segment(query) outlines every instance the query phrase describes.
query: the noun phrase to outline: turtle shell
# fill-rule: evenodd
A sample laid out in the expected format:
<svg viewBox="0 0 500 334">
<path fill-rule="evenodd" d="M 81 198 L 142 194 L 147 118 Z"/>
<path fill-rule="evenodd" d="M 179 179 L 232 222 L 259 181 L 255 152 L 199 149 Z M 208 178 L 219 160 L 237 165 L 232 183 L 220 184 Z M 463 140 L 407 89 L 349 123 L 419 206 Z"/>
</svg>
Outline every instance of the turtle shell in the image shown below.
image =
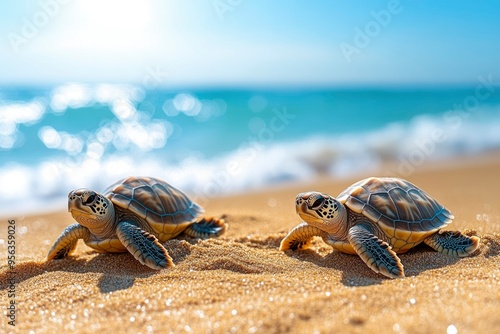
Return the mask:
<svg viewBox="0 0 500 334">
<path fill-rule="evenodd" d="M 183 231 L 186 227 L 190 225 L 204 212 L 203 208 L 191 200 L 181 191 L 162 180 L 150 177 L 130 177 L 121 180 L 107 188 L 103 193 L 115 206 L 127 210 L 143 219 L 160 235 L 160 239 L 165 239 L 162 235 L 163 233 L 167 239 L 173 237 Z"/>
<path fill-rule="evenodd" d="M 372 177 L 360 181 L 352 185 L 338 195 L 337 200 L 346 205 L 350 210 L 363 215 L 378 225 L 391 240 L 391 244 L 397 249 L 403 247 L 405 251 L 417 244 L 429 235 L 451 223 L 454 218 L 450 211 L 422 190 L 413 184 L 405 180 L 396 178 L 380 178 Z"/>
</svg>

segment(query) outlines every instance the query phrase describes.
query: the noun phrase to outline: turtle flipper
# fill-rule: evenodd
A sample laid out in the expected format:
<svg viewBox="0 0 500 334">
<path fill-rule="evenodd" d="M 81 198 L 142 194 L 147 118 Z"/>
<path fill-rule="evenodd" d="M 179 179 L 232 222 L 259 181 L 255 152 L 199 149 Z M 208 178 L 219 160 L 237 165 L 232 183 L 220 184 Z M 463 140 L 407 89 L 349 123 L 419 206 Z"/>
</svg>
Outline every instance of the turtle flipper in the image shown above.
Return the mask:
<svg viewBox="0 0 500 334">
<path fill-rule="evenodd" d="M 174 264 L 166 249 L 161 244 L 155 236 L 128 222 L 122 222 L 118 224 L 116 231 L 118 237 L 122 243 L 133 256 L 141 263 L 153 269 L 161 269 L 170 266 L 174 266 Z"/>
<path fill-rule="evenodd" d="M 284 251 L 289 249 L 294 250 L 301 250 L 309 248 L 311 241 L 314 236 L 321 236 L 325 241 L 328 237 L 328 233 L 318 228 L 303 222 L 292 229 L 285 237 L 281 242 L 279 250 Z"/>
<path fill-rule="evenodd" d="M 395 278 L 404 277 L 404 271 L 403 266 L 400 260 L 389 244 L 379 238 L 371 232 L 369 228 L 362 224 L 358 224 L 350 228 L 348 235 L 348 239 L 350 243 L 360 257 L 373 271 L 380 273 L 390 278 Z"/>
<path fill-rule="evenodd" d="M 225 233 L 227 229 L 228 225 L 224 220 L 225 219 L 219 218 L 210 217 L 208 218 L 203 218 L 197 222 L 187 227 L 184 233 L 191 237 L 205 239 L 210 238 L 217 237 Z"/>
<path fill-rule="evenodd" d="M 71 253 L 75 248 L 78 240 L 82 239 L 87 242 L 90 238 L 90 234 L 89 230 L 85 227 L 77 223 L 75 223 L 67 227 L 61 234 L 57 239 L 47 255 L 47 260 L 60 259 L 65 257 Z"/>
<path fill-rule="evenodd" d="M 428 245 L 437 251 L 444 254 L 453 256 L 462 257 L 468 256 L 472 253 L 478 248 L 479 244 L 480 238 L 474 236 L 470 237 L 465 235 L 460 232 L 456 231 L 440 231 L 424 239 L 424 243 Z"/>
</svg>

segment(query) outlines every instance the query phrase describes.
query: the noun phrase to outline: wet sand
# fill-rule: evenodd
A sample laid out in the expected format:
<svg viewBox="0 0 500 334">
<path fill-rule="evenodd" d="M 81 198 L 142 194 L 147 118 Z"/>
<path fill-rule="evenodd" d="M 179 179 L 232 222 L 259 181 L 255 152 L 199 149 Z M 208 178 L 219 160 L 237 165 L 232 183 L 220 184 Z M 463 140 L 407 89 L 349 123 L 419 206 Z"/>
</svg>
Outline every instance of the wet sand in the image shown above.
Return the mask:
<svg viewBox="0 0 500 334">
<path fill-rule="evenodd" d="M 281 240 L 291 228 L 301 222 L 294 209 L 294 197 L 299 191 L 314 190 L 337 194 L 350 184 L 370 174 L 347 180 L 324 179 L 307 184 L 289 186 L 235 196 L 213 199 L 205 206 L 208 215 L 225 215 L 230 230 L 218 239 L 200 240 L 183 237 L 164 243 L 177 266 L 156 272 L 140 264 L 129 254 L 108 255 L 95 252 L 80 241 L 74 255 L 66 259 L 45 263 L 45 257 L 52 244 L 63 229 L 73 222 L 68 212 L 9 218 L 16 221 L 16 266 L 13 272 L 7 266 L 7 232 L 8 218 L 2 218 L 0 226 L 0 303 L 3 315 L 0 321 L 0 333 L 46 333 L 65 332 L 94 333 L 285 333 L 487 333 L 500 331 L 500 159 L 494 155 L 478 159 L 472 163 L 446 162 L 436 167 L 418 171 L 407 178 L 429 193 L 452 211 L 456 219 L 447 229 L 458 230 L 481 237 L 480 248 L 473 256 L 461 259 L 445 256 L 424 245 L 419 246 L 400 256 L 407 276 L 401 279 L 388 279 L 371 271 L 358 257 L 335 252 L 319 238 L 309 250 L 280 252 L 278 248 Z M 15 328 L 9 325 L 7 305 L 15 301 Z M 16 278 L 15 299 L 8 296 L 10 278 Z"/>
</svg>

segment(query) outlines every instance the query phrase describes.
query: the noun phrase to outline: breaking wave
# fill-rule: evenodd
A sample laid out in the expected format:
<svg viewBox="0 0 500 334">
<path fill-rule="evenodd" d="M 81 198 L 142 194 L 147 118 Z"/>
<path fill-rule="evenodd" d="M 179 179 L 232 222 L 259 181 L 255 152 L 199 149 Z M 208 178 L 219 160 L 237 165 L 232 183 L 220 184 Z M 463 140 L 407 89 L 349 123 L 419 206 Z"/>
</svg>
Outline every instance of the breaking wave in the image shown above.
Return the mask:
<svg viewBox="0 0 500 334">
<path fill-rule="evenodd" d="M 155 117 L 145 109 L 141 111 L 135 107 L 137 101 L 143 99 L 143 92 L 128 88 L 121 89 L 105 86 L 91 90 L 76 85 L 53 90 L 50 99 L 33 98 L 24 103 L 0 104 L 0 147 L 15 148 L 16 142 L 23 140 L 20 128 L 25 127 L 33 133 L 31 138 L 27 130 L 24 141 L 33 145 L 33 152 L 44 149 L 63 152 L 63 155 L 46 155 L 34 162 L 5 159 L 0 166 L 0 204 L 2 217 L 9 214 L 64 209 L 67 203 L 66 196 L 70 190 L 83 187 L 102 190 L 118 179 L 131 175 L 149 175 L 161 178 L 175 186 L 190 193 L 202 204 L 214 197 L 291 182 L 311 180 L 319 176 L 343 177 L 375 171 L 388 161 L 396 162 L 399 167 L 393 172 L 404 177 L 427 162 L 469 155 L 500 149 L 500 107 L 481 106 L 472 110 L 453 110 L 432 114 L 423 113 L 407 121 L 389 122 L 382 126 L 366 130 L 332 134 L 316 134 L 313 129 L 298 138 L 291 132 L 286 138 L 275 136 L 263 124 L 250 122 L 250 135 L 232 149 L 208 156 L 197 153 L 181 155 L 176 159 L 167 159 L 168 154 L 161 150 L 177 130 L 172 118 L 182 112 L 188 117 L 198 117 L 197 123 L 223 116 L 227 107 L 226 101 L 219 99 L 200 99 L 187 93 L 178 94 L 162 100 L 163 118 Z M 74 133 L 57 130 L 54 124 L 57 118 L 46 120 L 56 114 L 62 115 L 70 108 L 85 108 L 97 103 L 106 106 L 109 115 L 108 120 L 94 125 L 95 131 Z M 266 104 L 258 98 L 253 98 L 252 106 Z M 226 131 L 220 140 L 231 141 L 232 137 Z M 37 129 L 29 129 L 34 123 L 39 125 Z M 13 152 L 3 151 L 3 158 Z M 211 130 L 203 128 L 206 137 Z"/>
</svg>

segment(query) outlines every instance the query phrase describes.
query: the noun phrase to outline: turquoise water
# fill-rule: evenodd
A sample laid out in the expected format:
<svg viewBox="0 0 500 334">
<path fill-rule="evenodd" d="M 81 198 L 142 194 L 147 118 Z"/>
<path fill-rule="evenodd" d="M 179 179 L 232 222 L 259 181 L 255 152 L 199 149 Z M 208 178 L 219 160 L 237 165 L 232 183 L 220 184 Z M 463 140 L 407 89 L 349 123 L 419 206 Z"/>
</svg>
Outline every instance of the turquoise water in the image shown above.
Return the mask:
<svg viewBox="0 0 500 334">
<path fill-rule="evenodd" d="M 460 155 L 472 155 L 500 147 L 500 89 L 482 86 L 463 88 L 410 90 L 406 89 L 252 90 L 145 90 L 134 86 L 69 84 L 56 87 L 39 88 L 13 87 L 0 89 L 0 185 L 0 205 L 3 211 L 48 208 L 55 203 L 65 203 L 65 196 L 72 188 L 92 187 L 98 190 L 126 175 L 154 175 L 192 193 L 200 193 L 207 198 L 288 181 L 309 179 L 324 173 L 339 177 L 374 169 L 386 159 L 391 159 L 417 167 L 428 161 Z"/>
</svg>

